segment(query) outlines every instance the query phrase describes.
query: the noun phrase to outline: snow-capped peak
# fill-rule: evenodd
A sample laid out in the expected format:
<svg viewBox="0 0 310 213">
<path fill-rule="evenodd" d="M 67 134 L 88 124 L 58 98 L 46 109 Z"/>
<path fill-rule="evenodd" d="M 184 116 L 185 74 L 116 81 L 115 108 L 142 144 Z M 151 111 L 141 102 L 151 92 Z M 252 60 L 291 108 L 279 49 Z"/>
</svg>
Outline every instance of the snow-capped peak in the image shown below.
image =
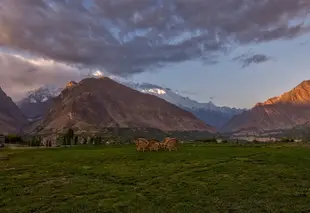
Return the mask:
<svg viewBox="0 0 310 213">
<path fill-rule="evenodd" d="M 35 90 L 29 92 L 27 98 L 30 103 L 42 103 L 47 101 L 53 97 L 54 97 L 58 96 L 61 92 L 62 89 L 56 87 L 52 85 L 47 85 L 45 86 L 44 86 Z"/>
<path fill-rule="evenodd" d="M 99 77 L 103 77 L 104 75 L 102 74 L 104 73 L 98 70 L 92 74 L 94 75 L 92 76 Z"/>
<path fill-rule="evenodd" d="M 191 98 L 181 96 L 181 95 L 174 91 L 168 88 L 163 88 L 163 87 L 147 83 L 138 83 L 128 82 L 126 83 L 122 82 L 126 85 L 132 88 L 141 92 L 150 94 L 155 95 L 175 105 L 183 107 L 192 109 L 199 108 L 203 108 L 207 107 L 198 102 L 190 99 Z"/>
<path fill-rule="evenodd" d="M 156 88 L 152 88 L 154 89 L 142 89 L 141 92 L 146 93 L 160 95 L 166 94 L 166 91 L 162 89 Z"/>
<path fill-rule="evenodd" d="M 195 110 L 204 110 L 215 111 L 225 113 L 240 113 L 244 110 L 226 107 L 219 107 L 217 106 L 213 103 L 211 101 L 207 103 L 201 103 L 191 99 L 189 97 L 185 97 L 180 94 L 176 91 L 171 90 L 173 89 L 165 88 L 160 86 L 147 83 L 122 82 L 118 82 L 123 84 L 141 92 L 151 94 L 159 97 L 169 102 L 182 108 L 190 109 Z"/>
</svg>

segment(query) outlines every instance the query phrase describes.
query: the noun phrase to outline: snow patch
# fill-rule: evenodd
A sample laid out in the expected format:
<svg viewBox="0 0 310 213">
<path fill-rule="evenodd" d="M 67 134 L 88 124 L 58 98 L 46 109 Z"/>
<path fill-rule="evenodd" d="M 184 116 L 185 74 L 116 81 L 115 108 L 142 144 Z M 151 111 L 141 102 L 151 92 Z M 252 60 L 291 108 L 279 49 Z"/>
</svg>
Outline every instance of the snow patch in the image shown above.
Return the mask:
<svg viewBox="0 0 310 213">
<path fill-rule="evenodd" d="M 49 100 L 47 97 L 44 97 L 42 100 L 42 102 L 45 102 Z"/>
<path fill-rule="evenodd" d="M 32 103 L 37 103 L 37 101 L 35 99 L 31 98 L 30 98 L 29 102 Z"/>
<path fill-rule="evenodd" d="M 152 89 L 144 89 L 140 91 L 144 93 L 156 94 L 161 95 L 166 94 L 166 91 L 165 91 L 161 89 L 156 88 Z"/>
</svg>

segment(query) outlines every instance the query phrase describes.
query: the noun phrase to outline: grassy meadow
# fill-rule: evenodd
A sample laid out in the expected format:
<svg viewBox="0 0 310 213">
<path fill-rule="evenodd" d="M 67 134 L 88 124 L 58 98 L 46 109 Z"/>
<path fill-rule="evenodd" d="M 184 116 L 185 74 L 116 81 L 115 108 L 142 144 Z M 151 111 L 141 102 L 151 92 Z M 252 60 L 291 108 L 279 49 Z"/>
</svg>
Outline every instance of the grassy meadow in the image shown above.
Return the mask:
<svg viewBox="0 0 310 213">
<path fill-rule="evenodd" d="M 116 146 L 112 147 L 100 146 L 89 147 L 85 146 L 66 148 L 0 149 L 0 156 L 9 158 L 0 160 L 0 213 L 24 213 L 35 212 L 40 213 L 51 212 L 55 213 L 104 212 L 128 212 L 155 213 L 184 212 L 188 213 L 211 212 L 310 212 L 310 148 L 305 145 L 256 145 L 236 146 L 227 144 L 223 145 L 212 144 L 206 145 L 200 144 L 196 145 L 189 144 L 180 146 L 179 152 L 136 152 L 135 146 Z"/>
</svg>

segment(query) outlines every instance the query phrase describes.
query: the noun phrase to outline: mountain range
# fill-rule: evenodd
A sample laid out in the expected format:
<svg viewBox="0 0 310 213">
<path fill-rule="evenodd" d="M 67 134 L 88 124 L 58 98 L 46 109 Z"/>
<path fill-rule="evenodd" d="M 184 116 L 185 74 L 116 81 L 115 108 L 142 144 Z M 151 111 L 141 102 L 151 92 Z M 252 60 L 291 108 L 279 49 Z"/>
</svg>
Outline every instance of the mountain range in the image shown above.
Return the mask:
<svg viewBox="0 0 310 213">
<path fill-rule="evenodd" d="M 157 85 L 146 83 L 137 83 L 122 81 L 116 81 L 119 83 L 138 91 L 149 94 L 154 95 L 167 101 L 183 109 L 192 113 L 198 118 L 203 121 L 207 124 L 219 129 L 231 119 L 235 115 L 241 114 L 246 109 L 240 109 L 225 107 L 219 107 L 211 102 L 207 103 L 200 103 L 187 97 L 185 97 L 170 89 L 162 87 Z M 30 92 L 28 96 L 22 100 L 17 103 L 23 113 L 27 116 L 29 120 L 33 120 L 40 119 L 46 113 L 50 106 L 52 98 L 58 96 L 63 88 L 57 88 L 49 85 L 40 88 L 34 91 Z"/>
<path fill-rule="evenodd" d="M 232 134 L 262 134 L 268 132 L 279 132 L 289 130 L 299 130 L 308 129 L 310 121 L 310 80 L 304 81 L 291 90 L 279 96 L 271 98 L 262 103 L 256 104 L 252 109 L 248 110 L 216 106 L 212 103 L 199 103 L 181 95 L 170 89 L 144 83 L 139 84 L 130 82 L 120 83 L 105 77 L 99 78 L 87 78 L 78 83 L 70 82 L 64 89 L 47 86 L 30 93 L 27 97 L 16 104 L 0 89 L 0 133 L 10 132 L 19 133 L 27 123 L 31 122 L 35 126 L 39 125 L 42 131 L 53 131 L 72 126 L 77 128 L 128 127 L 143 127 L 159 129 L 163 131 L 199 131 L 216 132 L 214 127 L 223 127 L 216 130 Z"/>
<path fill-rule="evenodd" d="M 59 132 L 70 127 L 77 131 L 90 130 L 100 130 L 108 127 L 131 128 L 154 128 L 163 131 L 198 131 L 215 132 L 214 128 L 206 124 L 190 113 L 162 99 L 152 95 L 139 92 L 106 77 L 100 78 L 88 78 L 84 79 L 78 83 L 74 82 L 70 82 L 64 90 L 57 97 L 53 98 L 53 102 L 48 111 L 40 122 L 40 132 L 48 133 L 53 132 Z"/>
</svg>

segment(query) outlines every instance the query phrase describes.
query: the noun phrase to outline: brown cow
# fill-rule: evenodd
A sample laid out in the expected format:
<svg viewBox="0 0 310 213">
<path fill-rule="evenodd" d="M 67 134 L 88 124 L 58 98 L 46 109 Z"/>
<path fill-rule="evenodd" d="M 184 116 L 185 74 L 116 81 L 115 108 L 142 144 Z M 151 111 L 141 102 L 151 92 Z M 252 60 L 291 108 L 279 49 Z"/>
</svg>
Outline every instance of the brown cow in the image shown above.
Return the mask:
<svg viewBox="0 0 310 213">
<path fill-rule="evenodd" d="M 161 143 L 161 148 L 165 150 L 166 150 L 167 144 L 167 143 L 171 138 L 170 137 L 166 137 Z"/>
<path fill-rule="evenodd" d="M 160 143 L 159 142 L 155 142 L 149 145 L 149 150 L 152 151 L 157 151 L 158 152 L 160 147 Z"/>
<path fill-rule="evenodd" d="M 166 141 L 166 143 L 165 148 L 169 150 L 169 151 L 173 150 L 177 151 L 178 150 L 177 147 L 177 139 L 175 138 L 168 138 L 170 139 Z"/>
<path fill-rule="evenodd" d="M 154 144 L 159 142 L 159 141 L 155 139 L 151 139 L 147 141 L 149 141 L 148 147 L 147 147 L 150 151 L 151 149 L 151 148 Z"/>
<path fill-rule="evenodd" d="M 139 138 L 135 140 L 136 148 L 137 152 L 138 151 L 142 150 L 144 152 L 147 148 L 149 145 L 149 143 L 147 139 L 143 138 Z"/>
<path fill-rule="evenodd" d="M 165 149 L 165 144 L 162 142 L 159 143 L 159 148 L 161 149 Z"/>
</svg>

